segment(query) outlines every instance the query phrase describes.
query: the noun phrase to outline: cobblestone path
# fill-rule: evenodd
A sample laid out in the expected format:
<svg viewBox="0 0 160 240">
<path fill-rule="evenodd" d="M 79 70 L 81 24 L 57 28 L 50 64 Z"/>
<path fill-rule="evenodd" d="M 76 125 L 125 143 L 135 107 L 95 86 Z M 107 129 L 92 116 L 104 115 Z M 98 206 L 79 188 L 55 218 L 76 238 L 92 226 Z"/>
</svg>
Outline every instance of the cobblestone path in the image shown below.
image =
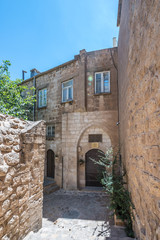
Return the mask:
<svg viewBox="0 0 160 240">
<path fill-rule="evenodd" d="M 116 240 L 122 239 L 126 240 L 131 238 L 127 238 L 124 232 L 123 228 L 118 228 L 113 226 L 112 219 L 109 217 L 111 213 L 107 207 L 109 203 L 105 194 L 97 192 L 95 193 L 91 192 L 69 191 L 60 190 L 44 197 L 43 227 L 36 233 L 30 232 L 24 240 L 85 240 L 105 240 L 109 239 Z"/>
</svg>

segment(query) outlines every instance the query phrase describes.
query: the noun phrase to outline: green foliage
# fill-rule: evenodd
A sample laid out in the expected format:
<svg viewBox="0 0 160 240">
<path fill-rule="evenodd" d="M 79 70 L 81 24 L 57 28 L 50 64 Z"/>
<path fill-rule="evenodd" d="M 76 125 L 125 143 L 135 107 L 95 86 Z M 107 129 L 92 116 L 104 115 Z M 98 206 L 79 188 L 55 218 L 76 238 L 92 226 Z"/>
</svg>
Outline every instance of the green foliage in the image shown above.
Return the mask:
<svg viewBox="0 0 160 240">
<path fill-rule="evenodd" d="M 106 152 L 105 157 L 101 157 L 99 161 L 98 162 L 94 160 L 95 163 L 105 167 L 106 169 L 103 173 L 103 177 L 101 180 L 101 182 L 105 189 L 107 194 L 110 196 L 110 209 L 114 211 L 118 218 L 119 218 L 123 221 L 124 221 L 126 228 L 126 232 L 129 237 L 134 237 L 134 233 L 132 229 L 132 220 L 133 218 L 132 209 L 134 209 L 129 192 L 128 191 L 125 187 L 124 177 L 125 173 L 123 174 L 121 173 L 118 158 L 119 160 L 119 151 L 114 157 L 113 155 L 113 151 L 111 148 Z"/>
<path fill-rule="evenodd" d="M 0 65 L 0 112 L 4 114 L 8 114 L 17 117 L 22 118 L 26 120 L 30 118 L 32 113 L 33 107 L 33 105 L 36 100 L 35 101 L 35 96 L 33 95 L 34 87 L 30 88 L 26 86 L 21 85 L 22 80 L 18 79 L 14 81 L 10 80 L 10 75 L 8 69 L 11 64 L 10 61 L 6 60 L 7 61 L 3 61 L 2 65 Z"/>
</svg>

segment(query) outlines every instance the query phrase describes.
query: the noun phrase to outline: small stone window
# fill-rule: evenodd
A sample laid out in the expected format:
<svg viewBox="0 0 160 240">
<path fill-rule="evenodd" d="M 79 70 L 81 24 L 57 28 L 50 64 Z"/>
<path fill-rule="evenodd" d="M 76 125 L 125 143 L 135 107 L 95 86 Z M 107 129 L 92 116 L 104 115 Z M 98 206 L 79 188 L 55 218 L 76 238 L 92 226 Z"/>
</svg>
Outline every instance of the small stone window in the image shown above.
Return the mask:
<svg viewBox="0 0 160 240">
<path fill-rule="evenodd" d="M 47 104 L 47 88 L 45 88 L 40 90 L 39 89 L 38 96 L 38 103 L 39 103 L 38 105 L 41 109 L 41 107 L 45 107 Z"/>
<path fill-rule="evenodd" d="M 102 134 L 89 134 L 89 137 L 88 135 L 89 139 L 88 138 L 89 142 L 102 142 Z"/>
<path fill-rule="evenodd" d="M 104 93 L 110 93 L 110 71 L 106 71 L 104 72 L 96 72 L 95 75 L 95 94 Z"/>
<path fill-rule="evenodd" d="M 55 137 L 55 126 L 47 126 L 47 137 Z"/>
<path fill-rule="evenodd" d="M 62 83 L 62 102 L 68 102 L 73 100 L 73 80 L 68 80 L 70 81 L 66 81 Z"/>
</svg>

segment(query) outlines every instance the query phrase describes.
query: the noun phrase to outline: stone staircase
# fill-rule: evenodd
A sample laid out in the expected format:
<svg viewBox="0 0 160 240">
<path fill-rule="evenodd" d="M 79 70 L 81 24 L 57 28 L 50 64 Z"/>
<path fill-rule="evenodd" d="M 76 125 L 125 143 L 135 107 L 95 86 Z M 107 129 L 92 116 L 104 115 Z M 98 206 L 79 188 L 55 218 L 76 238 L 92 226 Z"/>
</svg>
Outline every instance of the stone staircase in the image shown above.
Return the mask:
<svg viewBox="0 0 160 240">
<path fill-rule="evenodd" d="M 60 187 L 56 184 L 55 180 L 51 178 L 45 177 L 44 179 L 43 188 L 43 192 L 45 195 L 48 194 L 52 193 L 60 189 Z"/>
<path fill-rule="evenodd" d="M 106 237 L 105 240 L 136 240 L 135 238 L 131 238 L 126 236 L 125 229 L 124 227 L 117 226 L 113 225 L 115 226 L 111 226 L 111 235 L 110 237 Z"/>
</svg>

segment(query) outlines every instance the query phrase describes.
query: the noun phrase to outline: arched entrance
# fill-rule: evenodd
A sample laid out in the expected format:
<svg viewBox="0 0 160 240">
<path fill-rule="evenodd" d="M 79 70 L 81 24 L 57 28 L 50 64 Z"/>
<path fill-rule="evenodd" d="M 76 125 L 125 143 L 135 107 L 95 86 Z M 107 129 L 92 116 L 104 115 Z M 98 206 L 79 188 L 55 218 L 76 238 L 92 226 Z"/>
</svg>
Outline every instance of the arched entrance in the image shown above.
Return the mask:
<svg viewBox="0 0 160 240">
<path fill-rule="evenodd" d="M 47 153 L 47 177 L 49 177 L 54 178 L 55 166 L 55 155 L 53 151 L 52 150 L 48 150 Z"/>
<path fill-rule="evenodd" d="M 90 150 L 86 153 L 85 158 L 86 165 L 85 166 L 86 185 L 87 186 L 98 186 L 96 187 L 102 186 L 100 182 L 100 181 L 102 177 L 102 171 L 106 170 L 105 169 L 104 167 L 94 163 L 93 158 L 95 161 L 99 161 L 101 157 L 104 157 L 105 155 L 101 150 L 97 149 L 94 149 Z"/>
</svg>

